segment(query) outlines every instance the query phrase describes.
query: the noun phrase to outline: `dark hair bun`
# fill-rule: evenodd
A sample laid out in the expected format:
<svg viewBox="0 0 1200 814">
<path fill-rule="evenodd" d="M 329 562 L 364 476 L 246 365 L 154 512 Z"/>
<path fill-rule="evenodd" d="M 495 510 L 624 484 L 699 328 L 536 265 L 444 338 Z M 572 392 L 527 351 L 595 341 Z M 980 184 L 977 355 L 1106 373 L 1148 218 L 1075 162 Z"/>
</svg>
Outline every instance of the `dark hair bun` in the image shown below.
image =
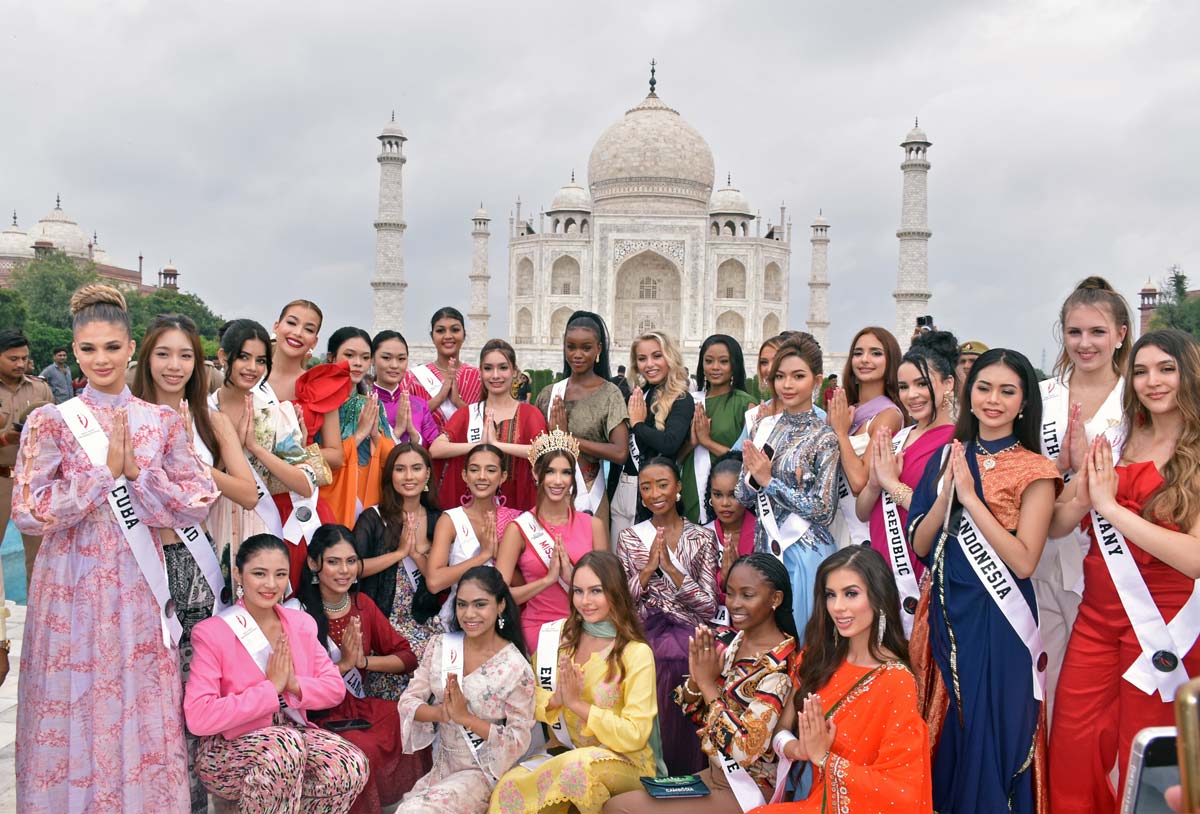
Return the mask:
<svg viewBox="0 0 1200 814">
<path fill-rule="evenodd" d="M 1112 286 L 1105 278 L 1098 276 L 1089 276 L 1079 282 L 1074 291 L 1089 290 L 1094 290 L 1110 292 L 1116 292 Z"/>
</svg>

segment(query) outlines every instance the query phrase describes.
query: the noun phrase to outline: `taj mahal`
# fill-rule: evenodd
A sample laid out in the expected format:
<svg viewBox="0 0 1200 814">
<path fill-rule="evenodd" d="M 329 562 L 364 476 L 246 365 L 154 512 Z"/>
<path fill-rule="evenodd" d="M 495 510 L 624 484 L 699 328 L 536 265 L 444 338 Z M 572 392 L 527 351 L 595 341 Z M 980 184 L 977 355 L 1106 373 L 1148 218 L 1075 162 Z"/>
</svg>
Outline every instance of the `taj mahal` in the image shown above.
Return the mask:
<svg viewBox="0 0 1200 814">
<path fill-rule="evenodd" d="M 559 368 L 562 362 L 561 343 L 566 321 L 577 308 L 598 312 L 608 321 L 614 366 L 626 358 L 633 339 L 650 330 L 661 330 L 678 339 L 690 365 L 705 337 L 718 332 L 738 338 L 749 358 L 761 342 L 783 329 L 800 327 L 789 315 L 793 227 L 782 204 L 776 221 L 764 221 L 727 174 L 724 186 L 715 190 L 714 156 L 703 136 L 657 95 L 653 66 L 649 94 L 600 135 L 588 158 L 586 187 L 572 177 L 554 196 L 551 206 L 534 217 L 523 214 L 519 198 L 508 222 L 507 336 L 524 368 Z M 373 330 L 402 329 L 405 292 L 403 190 L 405 134 L 392 120 L 379 137 L 381 174 L 373 297 Z M 927 209 L 928 138 L 917 125 L 904 138 L 903 184 L 896 291 L 896 336 L 905 347 L 917 317 L 928 308 Z M 472 253 L 464 360 L 490 336 L 488 249 L 491 219 L 482 207 L 471 216 Z M 845 356 L 828 347 L 829 222 L 819 214 L 812 221 L 808 316 L 804 326 L 822 344 L 828 361 Z M 433 356 L 422 326 L 409 331 L 413 358 Z"/>
</svg>

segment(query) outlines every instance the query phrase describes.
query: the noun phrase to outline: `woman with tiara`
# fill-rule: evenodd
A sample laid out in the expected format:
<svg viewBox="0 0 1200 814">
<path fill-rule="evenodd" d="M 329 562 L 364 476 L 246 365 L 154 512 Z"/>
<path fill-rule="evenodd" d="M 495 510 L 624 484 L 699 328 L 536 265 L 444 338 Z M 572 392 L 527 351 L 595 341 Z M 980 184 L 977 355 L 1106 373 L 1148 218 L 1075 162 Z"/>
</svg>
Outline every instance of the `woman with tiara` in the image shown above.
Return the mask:
<svg viewBox="0 0 1200 814">
<path fill-rule="evenodd" d="M 190 809 L 177 645 L 181 631 L 162 566 L 162 547 L 157 528 L 186 528 L 204 521 L 219 493 L 208 468 L 195 453 L 178 412 L 134 398 L 125 385 L 125 371 L 134 350 L 125 298 L 111 286 L 95 284 L 81 287 L 71 298 L 74 355 L 89 382 L 78 398 L 34 410 L 25 424 L 15 475 L 13 518 L 22 533 L 43 536 L 29 591 L 28 618 L 40 622 L 26 626 L 18 691 L 16 746 L 17 799 L 28 814 L 95 811 L 187 813 Z"/>
</svg>

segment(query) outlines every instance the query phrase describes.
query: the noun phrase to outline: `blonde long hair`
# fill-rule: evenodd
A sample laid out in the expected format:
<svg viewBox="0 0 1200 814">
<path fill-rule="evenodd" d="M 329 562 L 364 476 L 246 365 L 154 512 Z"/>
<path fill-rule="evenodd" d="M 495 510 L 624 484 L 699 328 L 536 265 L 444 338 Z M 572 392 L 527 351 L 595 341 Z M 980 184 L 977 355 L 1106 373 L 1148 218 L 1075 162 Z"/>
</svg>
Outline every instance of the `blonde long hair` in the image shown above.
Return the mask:
<svg viewBox="0 0 1200 814">
<path fill-rule="evenodd" d="M 1161 329 L 1144 334 L 1132 347 L 1124 374 L 1127 382 L 1124 392 L 1123 403 L 1126 435 L 1134 428 L 1152 425 L 1153 418 L 1137 396 L 1134 386 L 1134 368 L 1138 351 L 1147 346 L 1156 347 L 1176 361 L 1179 374 L 1179 386 L 1176 392 L 1177 404 L 1182 416 L 1182 432 L 1170 459 L 1163 468 L 1164 485 L 1144 506 L 1142 516 L 1152 522 L 1170 522 L 1185 531 L 1192 526 L 1200 510 L 1200 394 L 1200 342 L 1185 332 L 1175 329 Z"/>
<path fill-rule="evenodd" d="M 645 388 L 646 382 L 638 370 L 637 359 L 638 345 L 644 341 L 655 341 L 660 345 L 668 368 L 666 377 L 661 385 L 652 410 L 655 426 L 661 430 L 665 428 L 666 419 L 675 401 L 681 396 L 689 392 L 687 372 L 680 348 L 668 334 L 660 331 L 650 331 L 639 336 L 631 346 L 629 367 L 636 385 Z"/>
</svg>

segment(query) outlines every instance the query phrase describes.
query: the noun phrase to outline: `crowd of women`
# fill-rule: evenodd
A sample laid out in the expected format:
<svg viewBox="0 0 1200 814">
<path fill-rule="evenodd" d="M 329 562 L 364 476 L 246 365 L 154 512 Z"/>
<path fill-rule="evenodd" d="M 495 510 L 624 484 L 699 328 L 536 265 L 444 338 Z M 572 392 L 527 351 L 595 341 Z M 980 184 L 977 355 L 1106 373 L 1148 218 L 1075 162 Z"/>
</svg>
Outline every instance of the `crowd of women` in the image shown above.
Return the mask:
<svg viewBox="0 0 1200 814">
<path fill-rule="evenodd" d="M 839 388 L 822 397 L 822 348 L 802 331 L 769 338 L 757 352 L 758 395 L 748 394 L 743 350 L 732 336 L 709 336 L 690 375 L 674 337 L 651 331 L 632 342 L 628 399 L 609 375 L 609 334 L 600 315 L 578 311 L 565 325 L 563 377 L 529 403 L 514 398 L 520 363 L 508 342 L 492 338 L 465 361 L 463 315 L 444 307 L 430 321 L 436 359 L 412 365 L 401 334 L 340 327 L 319 350 L 323 313 L 307 299 L 287 303 L 270 329 L 248 318 L 228 323 L 219 342 L 223 384 L 209 395 L 197 329 L 185 316 L 161 315 L 135 345 L 122 294 L 104 285 L 85 285 L 72 299 L 74 351 L 89 384 L 78 398 L 38 409 L 26 420 L 15 475 L 14 518 L 22 532 L 45 536 L 33 570 L 20 674 L 16 767 L 22 813 L 203 811 L 282 812 L 663 812 L 1114 812 L 1135 732 L 1171 722 L 1174 691 L 1199 670 L 1200 344 L 1177 330 L 1150 331 L 1134 341 L 1128 306 L 1104 279 L 1088 278 L 1071 292 L 1060 310 L 1061 356 L 1045 382 L 1018 350 L 993 348 L 968 361 L 948 331 L 916 332 L 907 351 L 880 326 L 856 332 Z"/>
</svg>

